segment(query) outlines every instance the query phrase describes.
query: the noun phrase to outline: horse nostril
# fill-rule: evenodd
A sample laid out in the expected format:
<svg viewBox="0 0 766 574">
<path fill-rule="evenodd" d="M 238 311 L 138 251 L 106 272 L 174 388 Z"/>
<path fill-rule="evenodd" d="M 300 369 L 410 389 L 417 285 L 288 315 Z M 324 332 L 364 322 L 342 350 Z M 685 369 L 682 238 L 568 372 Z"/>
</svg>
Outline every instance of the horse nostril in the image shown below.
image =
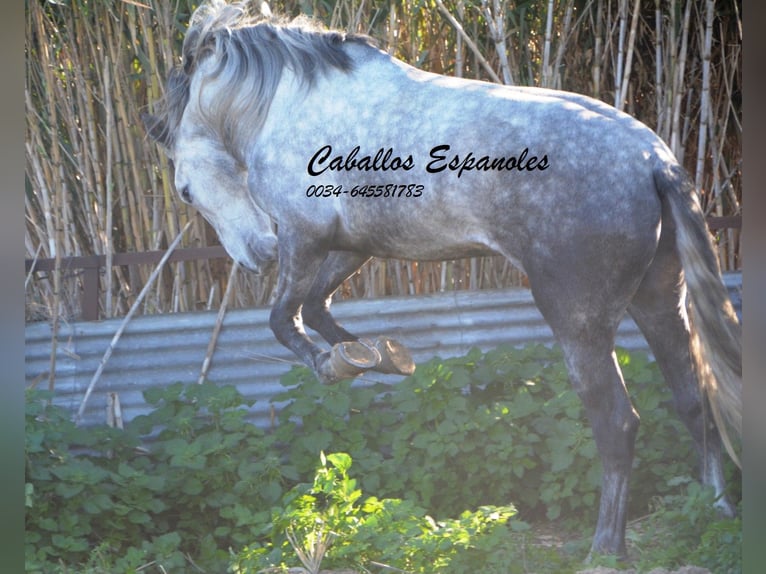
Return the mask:
<svg viewBox="0 0 766 574">
<path fill-rule="evenodd" d="M 183 201 L 187 203 L 192 203 L 191 193 L 190 193 L 188 185 L 183 187 L 180 191 L 180 195 Z"/>
</svg>

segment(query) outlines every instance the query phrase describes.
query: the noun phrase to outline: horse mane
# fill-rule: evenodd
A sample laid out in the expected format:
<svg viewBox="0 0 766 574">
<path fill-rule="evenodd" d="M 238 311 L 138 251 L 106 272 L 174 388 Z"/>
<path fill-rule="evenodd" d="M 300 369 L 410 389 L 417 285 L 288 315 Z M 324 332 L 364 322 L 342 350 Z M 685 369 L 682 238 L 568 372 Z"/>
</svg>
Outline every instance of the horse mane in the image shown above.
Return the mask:
<svg viewBox="0 0 766 574">
<path fill-rule="evenodd" d="M 151 137 L 160 143 L 168 150 L 173 150 L 176 134 L 182 118 L 183 112 L 189 100 L 190 88 L 190 79 L 180 67 L 175 67 L 170 70 L 166 83 L 164 96 L 159 101 L 155 109 L 156 115 L 142 113 L 141 117 Z"/>
<path fill-rule="evenodd" d="M 279 18 L 250 14 L 244 2 L 227 3 L 223 0 L 208 0 L 194 11 L 183 42 L 182 63 L 169 73 L 163 108 L 166 140 L 171 143 L 190 98 L 191 79 L 202 63 L 212 59 L 212 67 L 207 69 L 202 85 L 216 81 L 215 95 L 206 100 L 202 121 L 220 140 L 229 152 L 240 161 L 245 140 L 258 132 L 264 123 L 284 70 L 288 68 L 304 88 L 311 89 L 319 75 L 334 70 L 349 72 L 354 69 L 353 59 L 342 47 L 348 42 L 371 46 L 369 37 L 324 30 L 303 16 L 289 22 Z"/>
</svg>

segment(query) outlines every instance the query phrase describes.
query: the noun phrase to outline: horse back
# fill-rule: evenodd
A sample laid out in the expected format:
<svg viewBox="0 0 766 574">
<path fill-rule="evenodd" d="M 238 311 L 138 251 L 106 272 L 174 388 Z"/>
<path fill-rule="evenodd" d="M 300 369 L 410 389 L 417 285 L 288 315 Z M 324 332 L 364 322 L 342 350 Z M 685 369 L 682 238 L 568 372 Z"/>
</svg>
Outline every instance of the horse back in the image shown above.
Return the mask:
<svg viewBox="0 0 766 574">
<path fill-rule="evenodd" d="M 309 92 L 298 91 L 287 76 L 277 93 L 253 159 L 251 192 L 277 220 L 301 218 L 301 228 L 324 234 L 340 249 L 360 248 L 378 256 L 395 257 L 413 253 L 413 243 L 419 243 L 416 258 L 439 258 L 498 251 L 521 258 L 534 244 L 565 245 L 589 236 L 606 243 L 612 239 L 654 241 L 662 210 L 652 175 L 657 155 L 668 150 L 649 128 L 627 115 L 586 96 L 535 88 L 509 87 L 430 74 L 418 70 L 362 45 L 353 47 L 358 61 L 351 72 L 336 71 L 323 77 Z"/>
</svg>

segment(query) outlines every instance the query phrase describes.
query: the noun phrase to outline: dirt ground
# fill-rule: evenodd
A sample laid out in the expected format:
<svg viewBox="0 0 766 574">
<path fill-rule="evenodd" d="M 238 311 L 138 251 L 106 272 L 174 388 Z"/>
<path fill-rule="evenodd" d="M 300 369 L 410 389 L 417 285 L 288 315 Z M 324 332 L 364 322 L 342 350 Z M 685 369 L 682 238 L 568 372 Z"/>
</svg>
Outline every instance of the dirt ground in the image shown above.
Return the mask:
<svg viewBox="0 0 766 574">
<path fill-rule="evenodd" d="M 694 566 L 684 566 L 677 570 L 671 571 L 661 568 L 652 569 L 648 574 L 712 574 L 709 570 Z M 619 570 L 611 568 L 597 567 L 598 568 L 587 569 L 578 571 L 576 574 L 635 574 L 635 570 Z"/>
<path fill-rule="evenodd" d="M 713 574 L 709 570 L 694 566 L 684 566 L 677 570 L 671 571 L 661 568 L 652 569 L 648 574 Z M 635 570 L 619 570 L 611 568 L 601 567 L 587 569 L 578 571 L 576 574 L 635 574 Z M 318 574 L 359 574 L 354 570 L 323 570 Z M 308 574 L 308 571 L 302 568 L 293 568 L 288 571 L 291 574 Z"/>
</svg>

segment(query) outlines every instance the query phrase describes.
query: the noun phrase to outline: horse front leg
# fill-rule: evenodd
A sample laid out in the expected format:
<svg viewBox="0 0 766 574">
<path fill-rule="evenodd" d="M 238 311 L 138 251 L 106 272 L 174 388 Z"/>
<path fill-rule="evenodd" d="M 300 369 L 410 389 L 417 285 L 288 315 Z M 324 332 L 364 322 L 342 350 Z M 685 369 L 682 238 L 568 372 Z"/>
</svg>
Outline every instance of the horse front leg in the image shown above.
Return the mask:
<svg viewBox="0 0 766 574">
<path fill-rule="evenodd" d="M 319 333 L 331 345 L 348 341 L 355 341 L 360 338 L 345 329 L 335 320 L 330 311 L 332 296 L 342 283 L 370 259 L 369 256 L 349 252 L 333 251 L 327 257 L 322 264 L 304 304 L 302 312 L 305 324 Z"/>
<path fill-rule="evenodd" d="M 322 265 L 302 308 L 302 313 L 305 324 L 318 332 L 326 341 L 332 345 L 353 341 L 360 341 L 359 337 L 346 330 L 335 320 L 330 311 L 333 294 L 343 282 L 369 260 L 370 256 L 348 252 L 334 251 L 329 254 Z M 387 374 L 411 375 L 414 371 L 415 364 L 407 348 L 397 341 L 388 337 L 382 336 L 373 341 L 361 341 L 361 343 L 375 348 L 381 356 L 380 363 L 372 369 Z"/>
<path fill-rule="evenodd" d="M 270 316 L 270 326 L 277 340 L 292 351 L 308 366 L 312 368 L 322 382 L 330 383 L 347 378 L 352 378 L 365 371 L 375 367 L 380 363 L 380 354 L 373 347 L 353 341 L 336 343 L 329 352 L 316 345 L 306 333 L 303 326 L 302 309 L 311 291 L 312 286 L 322 265 L 327 259 L 327 253 L 300 246 L 292 246 L 290 241 L 280 238 L 280 265 L 275 300 Z"/>
</svg>

